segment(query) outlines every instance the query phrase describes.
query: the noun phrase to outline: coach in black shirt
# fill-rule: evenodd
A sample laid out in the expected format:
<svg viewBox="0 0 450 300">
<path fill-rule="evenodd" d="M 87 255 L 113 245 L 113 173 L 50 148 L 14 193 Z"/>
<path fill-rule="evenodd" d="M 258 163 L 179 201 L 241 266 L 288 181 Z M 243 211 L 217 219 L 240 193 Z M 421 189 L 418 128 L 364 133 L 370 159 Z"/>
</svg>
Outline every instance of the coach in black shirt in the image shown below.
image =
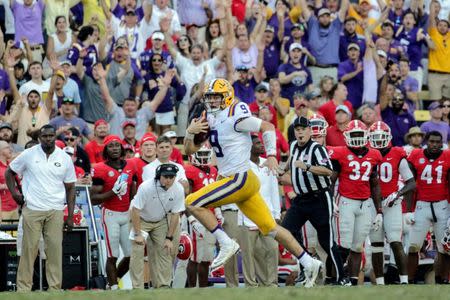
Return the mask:
<svg viewBox="0 0 450 300">
<path fill-rule="evenodd" d="M 290 158 L 288 162 L 289 170 L 280 178 L 280 182 L 287 185 L 292 184 L 295 192 L 298 195 L 292 200 L 290 209 L 288 210 L 283 222 L 283 227 L 287 228 L 294 235 L 308 220 L 317 231 L 318 239 L 321 246 L 328 255 L 327 264 L 327 276 L 331 277 L 333 265 L 336 272 L 336 278 L 335 283 L 339 285 L 350 285 L 348 279 L 344 277 L 343 271 L 343 267 L 333 235 L 332 225 L 333 211 L 332 197 L 330 191 L 332 168 L 331 162 L 325 147 L 311 140 L 311 130 L 308 119 L 304 117 L 299 117 L 293 122 L 294 131 L 296 140 L 291 143 L 290 150 Z"/>
</svg>

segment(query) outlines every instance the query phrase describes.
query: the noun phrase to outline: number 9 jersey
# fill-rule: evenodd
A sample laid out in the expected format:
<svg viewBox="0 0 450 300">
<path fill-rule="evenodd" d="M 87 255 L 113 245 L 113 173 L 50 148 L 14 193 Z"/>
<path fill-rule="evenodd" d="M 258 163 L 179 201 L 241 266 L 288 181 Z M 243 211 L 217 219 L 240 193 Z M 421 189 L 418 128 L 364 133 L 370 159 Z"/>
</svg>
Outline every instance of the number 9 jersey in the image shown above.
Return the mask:
<svg viewBox="0 0 450 300">
<path fill-rule="evenodd" d="M 377 167 L 382 160 L 382 156 L 379 151 L 368 147 L 366 154 L 358 155 L 353 152 L 346 146 L 342 146 L 329 149 L 329 154 L 332 161 L 334 169 L 339 173 L 339 180 L 338 193 L 342 196 L 352 199 L 364 200 L 371 198 L 370 180 L 373 176 L 377 177 Z"/>
<path fill-rule="evenodd" d="M 244 103 L 235 101 L 233 104 L 221 111 L 216 115 L 208 114 L 207 119 L 210 130 L 209 141 L 216 155 L 219 174 L 225 178 L 234 174 L 246 172 L 250 169 L 250 152 L 252 145 L 250 132 L 242 132 L 237 130 L 236 125 L 244 119 L 252 116 L 249 107 Z"/>
</svg>

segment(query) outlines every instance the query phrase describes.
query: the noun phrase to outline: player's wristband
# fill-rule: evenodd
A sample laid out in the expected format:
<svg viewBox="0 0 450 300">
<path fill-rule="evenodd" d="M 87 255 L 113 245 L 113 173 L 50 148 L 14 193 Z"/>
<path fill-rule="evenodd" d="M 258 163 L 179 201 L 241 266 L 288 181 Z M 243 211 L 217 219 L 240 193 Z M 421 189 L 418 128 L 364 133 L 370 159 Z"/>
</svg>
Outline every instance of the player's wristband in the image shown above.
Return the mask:
<svg viewBox="0 0 450 300">
<path fill-rule="evenodd" d="M 263 140 L 266 151 L 267 156 L 276 156 L 277 151 L 276 150 L 276 136 L 275 131 L 265 131 L 262 135 Z"/>
<path fill-rule="evenodd" d="M 186 129 L 185 139 L 192 140 L 193 140 L 195 135 L 191 133 L 189 133 Z"/>
</svg>

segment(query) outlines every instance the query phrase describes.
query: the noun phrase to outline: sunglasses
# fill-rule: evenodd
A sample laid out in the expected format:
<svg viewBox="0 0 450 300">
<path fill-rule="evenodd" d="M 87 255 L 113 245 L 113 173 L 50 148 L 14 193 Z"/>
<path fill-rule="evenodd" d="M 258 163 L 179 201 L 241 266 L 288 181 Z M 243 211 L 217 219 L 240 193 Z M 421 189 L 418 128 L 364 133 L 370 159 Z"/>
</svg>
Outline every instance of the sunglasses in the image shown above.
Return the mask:
<svg viewBox="0 0 450 300">
<path fill-rule="evenodd" d="M 68 141 L 73 142 L 77 139 L 73 137 L 67 137 L 64 139 L 66 142 L 70 142 Z"/>
<path fill-rule="evenodd" d="M 450 108 L 450 104 L 446 105 L 443 105 L 440 107 L 445 108 Z"/>
<path fill-rule="evenodd" d="M 160 59 L 152 59 L 152 62 L 162 62 L 162 60 Z"/>
</svg>

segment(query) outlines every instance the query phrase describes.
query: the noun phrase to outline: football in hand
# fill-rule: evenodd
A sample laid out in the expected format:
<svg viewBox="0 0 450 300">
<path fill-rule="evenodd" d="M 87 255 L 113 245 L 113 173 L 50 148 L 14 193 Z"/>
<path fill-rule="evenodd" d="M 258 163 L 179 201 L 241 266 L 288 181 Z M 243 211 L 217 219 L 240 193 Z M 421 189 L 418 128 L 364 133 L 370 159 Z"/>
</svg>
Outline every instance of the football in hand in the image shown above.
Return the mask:
<svg viewBox="0 0 450 300">
<path fill-rule="evenodd" d="M 202 132 L 194 135 L 194 143 L 195 145 L 199 145 L 206 141 L 209 137 L 209 126 L 207 132 Z M 207 123 L 207 120 L 205 119 L 201 122 L 203 123 Z"/>
</svg>

